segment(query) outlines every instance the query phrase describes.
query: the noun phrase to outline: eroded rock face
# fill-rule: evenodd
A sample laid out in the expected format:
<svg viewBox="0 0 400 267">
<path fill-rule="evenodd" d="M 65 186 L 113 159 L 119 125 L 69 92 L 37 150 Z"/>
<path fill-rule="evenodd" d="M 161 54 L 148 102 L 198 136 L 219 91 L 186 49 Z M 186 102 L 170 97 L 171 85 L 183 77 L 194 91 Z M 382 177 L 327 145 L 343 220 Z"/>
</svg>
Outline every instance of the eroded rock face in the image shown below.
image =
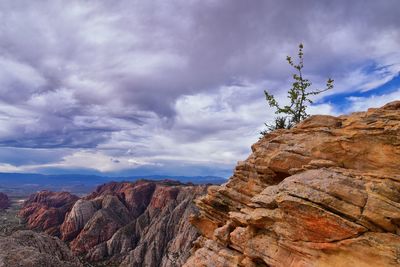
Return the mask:
<svg viewBox="0 0 400 267">
<path fill-rule="evenodd" d="M 400 260 L 400 100 L 380 108 L 338 117 L 326 116 L 312 116 L 291 130 L 280 130 L 268 134 L 252 147 L 253 152 L 246 161 L 239 163 L 228 183 L 221 186 L 210 187 L 207 194 L 196 201 L 201 214 L 190 219 L 203 235 L 197 241 L 191 257 L 184 266 L 367 266 L 400 266 Z"/>
<path fill-rule="evenodd" d="M 32 231 L 17 231 L 10 236 L 0 238 L 0 267 L 35 267 L 39 266 L 54 267 L 83 267 L 79 261 L 62 241 L 57 238 L 49 236 L 43 233 L 36 233 Z"/>
<path fill-rule="evenodd" d="M 127 226 L 123 231 L 133 232 L 133 238 L 136 239 L 136 244 L 123 261 L 120 267 L 143 266 L 182 266 L 189 256 L 191 247 L 198 236 L 198 232 L 189 222 L 190 215 L 196 212 L 193 202 L 193 199 L 205 193 L 206 186 L 193 186 L 181 187 L 171 186 L 167 187 L 163 186 L 158 186 L 155 190 L 154 195 L 144 213 L 137 218 L 134 223 Z M 115 242 L 112 238 L 107 244 L 109 251 L 114 246 Z M 116 243 L 116 247 L 120 247 L 124 248 L 124 243 L 120 244 Z"/>
<path fill-rule="evenodd" d="M 60 236 L 60 226 L 63 222 L 66 214 L 72 207 L 79 198 L 78 197 L 67 192 L 58 192 L 42 191 L 31 195 L 27 200 L 26 200 L 19 213 L 20 217 L 26 220 L 27 228 L 42 231 L 55 236 Z"/>
<path fill-rule="evenodd" d="M 84 256 L 89 262 L 101 262 L 105 264 L 121 264 L 122 267 L 127 266 L 182 266 L 189 256 L 192 245 L 199 235 L 196 229 L 189 222 L 190 214 L 195 213 L 196 209 L 193 202 L 196 197 L 206 193 L 206 186 L 194 186 L 166 180 L 158 182 L 141 180 L 136 182 L 112 182 L 98 187 L 95 192 L 86 197 L 76 200 L 59 216 L 54 211 L 54 205 L 37 208 L 37 202 L 43 203 L 47 201 L 35 201 L 43 197 L 34 196 L 20 213 L 33 225 L 38 229 L 45 229 L 43 224 L 57 226 L 62 240 L 68 242 L 74 254 Z M 50 220 L 48 214 L 55 213 L 55 217 Z M 46 220 L 37 220 L 46 216 Z"/>
<path fill-rule="evenodd" d="M 181 266 L 189 256 L 192 243 L 199 236 L 196 230 L 189 222 L 189 215 L 195 212 L 193 201 L 195 197 L 205 193 L 206 186 L 189 186 L 170 181 L 157 182 L 145 181 L 140 181 L 133 183 L 111 183 L 101 186 L 93 193 L 87 197 L 78 201 L 67 215 L 62 227 L 62 238 L 66 241 L 70 241 L 73 252 L 85 254 L 87 259 L 92 262 L 103 261 L 115 263 L 121 263 L 121 266 Z"/>
<path fill-rule="evenodd" d="M 0 210 L 5 209 L 7 209 L 10 205 L 11 204 L 9 199 L 7 195 L 1 192 L 0 193 Z"/>
</svg>

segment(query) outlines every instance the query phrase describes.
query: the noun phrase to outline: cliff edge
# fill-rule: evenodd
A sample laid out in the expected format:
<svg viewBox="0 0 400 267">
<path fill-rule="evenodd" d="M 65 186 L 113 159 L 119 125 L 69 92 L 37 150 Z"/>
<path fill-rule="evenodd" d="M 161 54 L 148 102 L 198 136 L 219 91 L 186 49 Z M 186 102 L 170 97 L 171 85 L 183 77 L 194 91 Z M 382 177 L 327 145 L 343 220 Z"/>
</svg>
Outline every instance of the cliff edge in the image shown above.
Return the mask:
<svg viewBox="0 0 400 267">
<path fill-rule="evenodd" d="M 195 200 L 201 214 L 190 218 L 202 235 L 196 242 L 192 255 L 184 266 L 319 266 L 400 266 L 400 100 L 380 108 L 338 117 L 328 116 L 312 116 L 290 130 L 277 130 L 267 135 L 252 146 L 252 153 L 247 160 L 238 163 L 233 175 L 225 185 L 208 187 L 208 194 Z"/>
</svg>

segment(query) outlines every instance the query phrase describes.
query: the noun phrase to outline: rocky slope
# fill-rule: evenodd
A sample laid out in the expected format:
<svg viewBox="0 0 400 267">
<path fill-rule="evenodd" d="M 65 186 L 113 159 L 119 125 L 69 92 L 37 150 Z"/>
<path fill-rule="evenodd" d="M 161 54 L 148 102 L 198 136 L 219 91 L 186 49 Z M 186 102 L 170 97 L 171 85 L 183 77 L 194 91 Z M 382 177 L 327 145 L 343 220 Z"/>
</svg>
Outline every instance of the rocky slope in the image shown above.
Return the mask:
<svg viewBox="0 0 400 267">
<path fill-rule="evenodd" d="M 190 218 L 192 222 L 203 234 L 197 241 L 192 256 L 184 266 L 343 266 L 400 266 L 400 101 L 387 104 L 381 108 L 339 117 L 325 116 L 312 116 L 291 130 L 280 130 L 270 133 L 253 145 L 251 154 L 247 160 L 239 162 L 229 182 L 221 186 L 213 186 L 208 189 L 208 194 L 195 201 L 202 214 Z"/>
<path fill-rule="evenodd" d="M 189 216 L 197 211 L 192 200 L 206 192 L 206 186 L 193 186 L 171 181 L 154 182 L 142 180 L 133 183 L 129 182 L 113 182 L 101 186 L 88 196 L 75 201 L 65 198 L 66 203 L 57 214 L 53 210 L 55 205 L 47 205 L 47 209 L 43 207 L 40 194 L 32 196 L 20 213 L 27 221 L 30 228 L 55 229 L 60 231 L 50 231 L 55 235 L 59 234 L 60 238 L 69 243 L 70 247 L 75 254 L 84 256 L 91 262 L 102 262 L 106 264 L 118 264 L 122 267 L 127 266 L 181 266 L 189 256 L 193 241 L 198 237 L 197 231 L 189 222 Z M 39 214 L 52 214 L 56 214 L 54 219 L 50 216 Z M 51 224 L 51 228 L 43 226 Z M 46 217 L 46 220 L 36 219 Z"/>
<path fill-rule="evenodd" d="M 11 204 L 9 199 L 7 195 L 1 192 L 0 193 L 0 210 L 5 209 L 7 209 L 10 205 Z"/>
<path fill-rule="evenodd" d="M 32 231 L 17 231 L 10 236 L 0 238 L 0 267 L 35 267 L 39 266 L 54 267 L 83 267 L 79 261 L 71 252 L 65 244 L 57 238 L 48 236 L 47 234 L 40 233 L 36 233 Z"/>
<path fill-rule="evenodd" d="M 78 197 L 67 192 L 58 192 L 43 191 L 31 195 L 25 202 L 19 213 L 20 217 L 25 219 L 29 229 L 43 231 L 51 235 L 60 236 L 60 226 L 64 219 L 65 215 L 79 198 Z"/>
</svg>

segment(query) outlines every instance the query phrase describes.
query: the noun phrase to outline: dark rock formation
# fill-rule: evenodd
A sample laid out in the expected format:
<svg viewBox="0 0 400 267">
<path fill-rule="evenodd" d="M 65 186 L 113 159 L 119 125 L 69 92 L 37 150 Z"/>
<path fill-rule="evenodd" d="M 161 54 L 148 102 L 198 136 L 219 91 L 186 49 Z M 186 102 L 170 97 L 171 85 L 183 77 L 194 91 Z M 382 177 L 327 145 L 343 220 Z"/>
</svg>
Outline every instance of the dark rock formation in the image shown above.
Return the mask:
<svg viewBox="0 0 400 267">
<path fill-rule="evenodd" d="M 43 233 L 36 233 L 32 231 L 17 231 L 10 236 L 0 238 L 0 266 L 9 267 L 36 267 L 40 266 L 53 267 L 82 267 L 82 265 L 63 242 L 57 238 L 49 236 Z"/>
<path fill-rule="evenodd" d="M 252 147 L 253 152 L 245 162 L 239 162 L 229 182 L 221 186 L 210 187 L 207 195 L 200 198 L 196 202 L 201 215 L 192 217 L 191 221 L 203 233 L 196 243 L 193 256 L 186 262 L 185 266 L 283 266 L 400 266 L 400 104 L 398 100 L 381 108 L 339 117 L 325 116 L 312 116 L 291 130 L 278 130 L 267 135 Z"/>
<path fill-rule="evenodd" d="M 11 204 L 9 199 L 7 195 L 1 192 L 0 193 L 0 210 L 5 209 L 7 209 L 10 205 Z"/>
</svg>

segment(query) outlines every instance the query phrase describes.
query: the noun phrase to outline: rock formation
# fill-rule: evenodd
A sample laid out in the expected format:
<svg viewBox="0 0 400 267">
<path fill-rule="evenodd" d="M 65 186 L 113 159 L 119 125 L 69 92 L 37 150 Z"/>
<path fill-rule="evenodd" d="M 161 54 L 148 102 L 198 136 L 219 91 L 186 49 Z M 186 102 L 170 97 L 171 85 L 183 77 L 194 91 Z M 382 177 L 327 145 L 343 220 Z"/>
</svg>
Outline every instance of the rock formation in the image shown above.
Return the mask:
<svg viewBox="0 0 400 267">
<path fill-rule="evenodd" d="M 0 266 L 9 267 L 35 267 L 39 266 L 54 267 L 82 267 L 82 265 L 76 257 L 72 253 L 64 243 L 57 238 L 49 236 L 46 234 L 32 232 L 34 231 L 17 231 L 10 236 L 0 238 Z"/>
<path fill-rule="evenodd" d="M 25 202 L 19 213 L 20 217 L 26 219 L 28 229 L 43 231 L 51 235 L 60 236 L 60 226 L 64 220 L 65 215 L 72 207 L 75 202 L 80 198 L 67 192 L 58 192 L 42 191 L 31 195 Z"/>
<path fill-rule="evenodd" d="M 10 205 L 11 204 L 9 199 L 7 195 L 1 192 L 0 193 L 0 210 L 5 209 L 7 209 Z"/>
<path fill-rule="evenodd" d="M 37 209 L 37 199 L 43 199 L 37 195 L 32 196 L 20 213 L 28 222 L 31 228 L 47 229 L 43 224 L 51 225 L 59 230 L 59 234 L 62 240 L 68 242 L 73 252 L 78 255 L 84 255 L 88 261 L 118 264 L 122 267 L 127 266 L 182 266 L 189 256 L 193 241 L 199 236 L 197 231 L 189 222 L 189 215 L 197 212 L 192 201 L 206 192 L 206 186 L 194 186 L 168 180 L 157 182 L 141 180 L 133 183 L 129 182 L 112 182 L 98 187 L 92 194 L 73 202 L 67 200 L 68 206 L 58 213 L 55 219 L 40 214 L 54 214 L 53 205 L 47 205 L 47 209 L 41 205 Z M 31 206 L 35 206 L 35 212 L 31 212 Z M 47 220 L 36 220 L 43 217 Z M 58 231 L 51 231 L 56 235 Z"/>
<path fill-rule="evenodd" d="M 201 215 L 192 216 L 191 221 L 198 228 L 202 235 L 197 241 L 191 257 L 184 266 L 283 266 L 400 266 L 400 100 L 380 108 L 338 117 L 326 116 L 312 116 L 290 130 L 277 130 L 267 135 L 252 146 L 252 154 L 243 162 L 239 162 L 232 177 L 225 185 L 209 187 L 208 194 L 196 200 Z"/>
</svg>

